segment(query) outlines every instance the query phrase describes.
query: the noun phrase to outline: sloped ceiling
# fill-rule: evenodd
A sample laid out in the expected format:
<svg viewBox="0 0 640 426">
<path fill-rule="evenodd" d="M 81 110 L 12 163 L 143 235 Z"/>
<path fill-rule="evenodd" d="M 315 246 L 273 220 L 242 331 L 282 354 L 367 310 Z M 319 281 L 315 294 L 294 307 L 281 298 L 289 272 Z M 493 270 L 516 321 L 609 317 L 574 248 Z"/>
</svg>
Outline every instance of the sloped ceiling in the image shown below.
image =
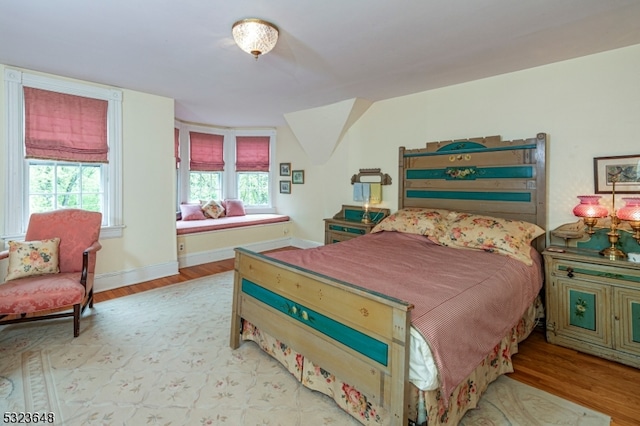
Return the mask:
<svg viewBox="0 0 640 426">
<path fill-rule="evenodd" d="M 311 160 L 312 164 L 319 165 L 324 164 L 331 156 L 335 148 L 339 144 L 347 130 L 351 127 L 370 106 L 372 102 L 361 99 L 351 99 L 326 106 L 292 113 L 285 114 L 285 119 L 299 142 Z"/>
</svg>

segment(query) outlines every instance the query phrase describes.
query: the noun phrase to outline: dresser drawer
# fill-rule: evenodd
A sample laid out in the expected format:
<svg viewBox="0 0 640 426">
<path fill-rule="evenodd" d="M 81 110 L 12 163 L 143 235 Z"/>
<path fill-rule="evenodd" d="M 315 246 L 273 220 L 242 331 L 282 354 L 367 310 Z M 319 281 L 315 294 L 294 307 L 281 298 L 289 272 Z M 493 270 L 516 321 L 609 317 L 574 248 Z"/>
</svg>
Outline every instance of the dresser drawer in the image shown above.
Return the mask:
<svg viewBox="0 0 640 426">
<path fill-rule="evenodd" d="M 582 279 L 602 283 L 608 283 L 628 286 L 634 288 L 640 288 L 640 271 L 631 269 L 623 269 L 615 266 L 599 265 L 562 259 L 553 261 L 550 273 L 558 277 Z"/>
<path fill-rule="evenodd" d="M 360 227 L 347 226 L 343 225 L 335 224 L 331 224 L 328 226 L 330 231 L 341 232 L 359 235 L 365 235 L 367 232 L 367 230 Z"/>
<path fill-rule="evenodd" d="M 358 236 L 358 235 L 354 234 L 350 234 L 338 232 L 327 232 L 326 235 L 326 239 L 325 244 L 331 244 L 349 240 Z"/>
</svg>

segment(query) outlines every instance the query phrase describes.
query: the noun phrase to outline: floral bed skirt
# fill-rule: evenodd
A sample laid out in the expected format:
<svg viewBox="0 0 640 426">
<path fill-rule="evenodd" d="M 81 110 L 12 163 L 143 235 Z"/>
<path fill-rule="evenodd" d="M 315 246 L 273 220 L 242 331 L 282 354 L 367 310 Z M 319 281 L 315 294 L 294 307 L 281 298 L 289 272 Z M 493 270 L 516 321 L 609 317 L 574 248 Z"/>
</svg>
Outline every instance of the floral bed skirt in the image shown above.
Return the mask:
<svg viewBox="0 0 640 426">
<path fill-rule="evenodd" d="M 541 317 L 542 305 L 539 297 L 528 310 L 520 321 L 469 376 L 455 388 L 446 405 L 440 390 L 422 391 L 411 384 L 409 407 L 410 419 L 419 425 L 426 424 L 430 426 L 441 425 L 456 425 L 468 410 L 476 407 L 479 399 L 490 383 L 503 374 L 513 372 L 512 355 L 517 354 L 518 344 L 528 336 L 535 326 L 537 318 Z M 309 359 L 268 334 L 262 332 L 248 321 L 243 321 L 242 339 L 255 341 L 262 349 L 276 359 L 305 386 L 329 396 L 344 410 L 365 425 L 390 425 L 390 417 L 386 409 L 371 402 L 352 385 L 344 382 Z"/>
</svg>

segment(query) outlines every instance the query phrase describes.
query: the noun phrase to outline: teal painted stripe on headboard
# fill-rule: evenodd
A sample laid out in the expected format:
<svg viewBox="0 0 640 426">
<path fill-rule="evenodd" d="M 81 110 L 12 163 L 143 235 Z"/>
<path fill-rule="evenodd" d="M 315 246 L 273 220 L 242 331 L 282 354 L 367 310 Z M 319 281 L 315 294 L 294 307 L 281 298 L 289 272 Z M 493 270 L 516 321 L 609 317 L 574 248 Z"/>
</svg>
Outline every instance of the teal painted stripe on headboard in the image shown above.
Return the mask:
<svg viewBox="0 0 640 426">
<path fill-rule="evenodd" d="M 453 148 L 449 150 L 442 150 L 434 152 L 414 152 L 416 153 L 405 152 L 403 156 L 406 158 L 413 157 L 433 156 L 437 156 L 450 155 L 453 151 L 457 154 L 474 153 L 505 151 L 514 150 L 533 149 L 537 148 L 536 144 L 528 144 L 524 145 L 519 145 L 504 147 L 487 148 L 483 146 L 481 148 L 459 149 Z"/>
<path fill-rule="evenodd" d="M 299 304 L 293 302 L 286 298 L 244 278 L 242 278 L 242 291 L 273 308 L 324 334 L 367 357 L 383 365 L 388 366 L 388 345 L 350 327 Z"/>
<path fill-rule="evenodd" d="M 473 169 L 474 173 L 463 179 L 453 177 L 446 171 L 451 170 L 463 170 L 468 168 L 462 167 L 449 167 L 442 169 L 413 169 L 407 170 L 406 179 L 435 179 L 458 180 L 490 179 L 513 178 L 533 178 L 535 168 L 531 165 L 524 165 L 522 166 L 496 167 L 469 167 L 469 169 Z"/>
<path fill-rule="evenodd" d="M 453 143 L 447 145 L 439 149 L 438 148 L 438 152 L 442 152 L 455 151 L 457 152 L 461 150 L 476 149 L 481 149 L 479 150 L 485 149 L 485 146 L 479 143 L 466 140 L 468 141 L 457 141 Z"/>
<path fill-rule="evenodd" d="M 406 193 L 407 198 L 443 199 L 447 199 L 494 201 L 531 202 L 531 193 L 513 192 L 483 192 L 461 191 L 440 191 L 418 190 L 407 190 Z"/>
</svg>

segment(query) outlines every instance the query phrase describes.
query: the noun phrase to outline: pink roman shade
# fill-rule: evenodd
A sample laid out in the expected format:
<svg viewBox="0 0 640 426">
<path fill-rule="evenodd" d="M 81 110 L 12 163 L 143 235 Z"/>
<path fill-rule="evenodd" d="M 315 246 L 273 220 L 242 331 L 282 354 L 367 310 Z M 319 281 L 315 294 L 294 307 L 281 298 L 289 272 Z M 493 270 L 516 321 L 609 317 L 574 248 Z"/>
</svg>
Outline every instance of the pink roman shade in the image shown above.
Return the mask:
<svg viewBox="0 0 640 426">
<path fill-rule="evenodd" d="M 190 142 L 190 171 L 224 171 L 223 148 L 224 137 L 221 135 L 207 134 L 195 132 L 189 132 Z"/>
<path fill-rule="evenodd" d="M 174 128 L 174 153 L 176 165 L 176 168 L 179 168 L 179 165 L 181 160 L 179 155 L 180 149 L 179 151 L 180 146 L 179 139 L 179 135 L 180 133 L 178 128 Z"/>
<path fill-rule="evenodd" d="M 236 171 L 255 171 L 268 172 L 270 164 L 269 145 L 270 138 L 266 136 L 255 137 L 251 136 L 246 136 L 244 137 L 236 137 Z"/>
<path fill-rule="evenodd" d="M 79 162 L 108 163 L 107 119 L 108 101 L 96 99 L 27 87 L 24 87 L 25 115 L 25 139 L 26 157 L 30 158 Z"/>
</svg>

